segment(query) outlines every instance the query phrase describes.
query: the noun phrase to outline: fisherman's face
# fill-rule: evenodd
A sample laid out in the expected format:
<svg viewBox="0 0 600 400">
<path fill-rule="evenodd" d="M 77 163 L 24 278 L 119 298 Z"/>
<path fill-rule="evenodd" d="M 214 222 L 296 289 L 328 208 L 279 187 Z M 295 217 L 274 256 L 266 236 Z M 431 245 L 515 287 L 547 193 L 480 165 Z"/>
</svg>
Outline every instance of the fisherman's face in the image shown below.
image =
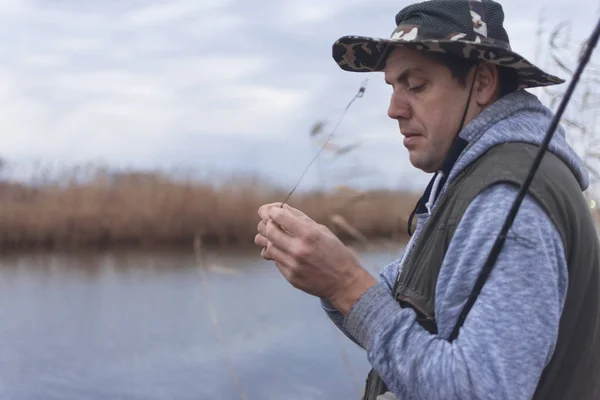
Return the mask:
<svg viewBox="0 0 600 400">
<path fill-rule="evenodd" d="M 401 134 L 404 136 L 404 145 L 408 150 L 410 160 L 413 166 L 428 173 L 437 171 L 441 166 L 459 128 L 469 94 L 470 84 L 463 86 L 455 79 L 446 67 L 425 57 L 415 50 L 396 48 L 387 59 L 385 71 L 385 81 L 393 88 L 388 113 L 389 117 L 398 121 Z M 465 121 L 465 126 L 472 117 L 470 112 Z"/>
</svg>

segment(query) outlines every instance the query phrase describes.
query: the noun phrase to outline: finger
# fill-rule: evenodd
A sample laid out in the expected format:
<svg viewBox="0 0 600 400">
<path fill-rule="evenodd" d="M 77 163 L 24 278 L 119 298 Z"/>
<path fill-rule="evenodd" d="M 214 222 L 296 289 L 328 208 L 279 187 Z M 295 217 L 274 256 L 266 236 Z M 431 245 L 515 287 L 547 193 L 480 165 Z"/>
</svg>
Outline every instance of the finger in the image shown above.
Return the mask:
<svg viewBox="0 0 600 400">
<path fill-rule="evenodd" d="M 264 236 L 261 234 L 257 234 L 255 237 L 254 241 L 257 246 L 261 247 L 261 254 L 260 252 L 261 257 L 265 259 L 266 260 L 271 260 L 271 259 L 266 253 L 266 248 L 268 245 L 268 239 Z"/>
<path fill-rule="evenodd" d="M 278 224 L 271 220 L 269 220 L 266 224 L 264 236 L 277 247 L 289 253 L 289 251 L 294 245 L 294 238 L 288 234 L 285 229 L 279 226 Z"/>
<path fill-rule="evenodd" d="M 285 204 L 283 207 L 283 209 L 289 210 L 291 213 L 303 219 L 309 220 L 313 221 L 312 220 L 310 217 L 300 210 L 288 205 L 289 204 Z"/>
<path fill-rule="evenodd" d="M 272 222 L 272 220 L 265 220 L 261 220 L 258 225 L 257 228 L 258 233 L 266 237 L 267 235 L 267 230 L 266 232 L 267 227 L 267 223 L 270 221 Z M 287 230 L 281 227 L 279 227 L 283 232 L 289 235 L 292 235 Z"/>
<path fill-rule="evenodd" d="M 264 250 L 265 256 L 270 258 L 273 262 L 274 261 L 277 267 L 285 278 L 289 281 L 292 275 L 292 271 L 296 264 L 295 259 L 272 243 L 270 242 Z"/>
<path fill-rule="evenodd" d="M 261 257 L 266 260 L 269 261 L 273 261 L 268 254 L 267 250 L 268 249 L 264 248 L 262 249 L 261 250 Z"/>
<path fill-rule="evenodd" d="M 254 241 L 257 246 L 265 248 L 266 247 L 267 247 L 269 241 L 266 237 L 261 234 L 257 234 Z"/>
<path fill-rule="evenodd" d="M 269 221 L 272 223 L 274 223 L 272 220 L 262 221 L 261 219 L 261 223 L 260 221 L 257 228 L 258 233 L 262 235 L 263 236 L 267 237 L 267 225 Z M 290 233 L 282 227 L 278 226 L 278 228 L 288 235 L 290 235 Z"/>
<path fill-rule="evenodd" d="M 282 208 L 288 210 L 293 214 L 301 218 L 313 221 L 310 217 L 300 210 L 285 204 L 281 208 L 282 202 L 277 202 L 273 203 L 266 204 L 260 207 L 258 212 L 262 220 L 269 220 L 268 214 L 270 209 L 277 208 L 281 209 Z"/>
<path fill-rule="evenodd" d="M 274 208 L 269 210 L 268 215 L 273 222 L 292 235 L 297 236 L 303 232 L 306 228 L 307 224 L 309 220 L 300 217 L 289 210 L 284 208 Z"/>
<path fill-rule="evenodd" d="M 262 206 L 258 209 L 258 213 L 261 219 L 265 221 L 269 219 L 268 214 L 269 210 L 273 208 L 278 208 L 280 207 L 282 203 L 280 202 L 276 202 L 278 203 L 274 203 L 266 204 Z"/>
<path fill-rule="evenodd" d="M 266 222 L 265 220 L 261 220 L 258 224 L 257 229 L 258 233 L 264 236 L 266 236 Z"/>
</svg>

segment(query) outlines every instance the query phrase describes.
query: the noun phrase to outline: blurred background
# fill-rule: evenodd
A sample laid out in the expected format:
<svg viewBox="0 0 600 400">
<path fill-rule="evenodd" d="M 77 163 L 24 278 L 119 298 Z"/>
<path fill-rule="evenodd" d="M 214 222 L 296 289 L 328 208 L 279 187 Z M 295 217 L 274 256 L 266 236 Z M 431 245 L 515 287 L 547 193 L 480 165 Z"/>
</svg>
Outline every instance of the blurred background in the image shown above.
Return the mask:
<svg viewBox="0 0 600 400">
<path fill-rule="evenodd" d="M 0 217 L 0 399 L 358 399 L 369 367 L 364 353 L 333 328 L 316 299 L 293 289 L 252 245 L 261 204 L 283 199 L 326 140 L 348 103 L 368 78 L 365 94 L 350 107 L 335 134 L 301 182 L 290 201 L 339 235 L 374 275 L 400 255 L 406 239 L 407 218 L 430 177 L 411 167 L 396 122 L 386 116 L 390 92 L 380 74 L 353 74 L 340 70 L 331 57 L 332 42 L 346 34 L 388 37 L 394 28 L 394 17 L 407 1 L 307 0 L 302 2 L 215 0 L 144 1 L 0 0 Z M 502 0 L 512 47 L 532 62 L 568 80 L 575 69 L 581 49 L 600 15 L 599 1 Z M 586 195 L 595 216 L 599 174 L 600 56 L 596 53 L 562 120 L 570 142 L 587 163 L 593 183 Z M 555 111 L 567 84 L 555 88 L 531 90 Z"/>
</svg>

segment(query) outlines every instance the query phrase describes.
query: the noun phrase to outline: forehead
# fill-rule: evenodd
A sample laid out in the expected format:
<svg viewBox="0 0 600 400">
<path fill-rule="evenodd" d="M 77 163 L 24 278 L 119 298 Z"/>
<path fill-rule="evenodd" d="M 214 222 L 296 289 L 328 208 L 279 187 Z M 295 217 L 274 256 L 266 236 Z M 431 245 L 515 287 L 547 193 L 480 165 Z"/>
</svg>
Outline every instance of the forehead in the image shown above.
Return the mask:
<svg viewBox="0 0 600 400">
<path fill-rule="evenodd" d="M 424 72 L 434 73 L 441 66 L 433 60 L 424 56 L 421 52 L 403 47 L 395 47 L 387 58 L 384 70 L 386 80 L 390 79 L 394 79 L 394 76 L 402 73 L 408 70 L 420 70 Z"/>
</svg>

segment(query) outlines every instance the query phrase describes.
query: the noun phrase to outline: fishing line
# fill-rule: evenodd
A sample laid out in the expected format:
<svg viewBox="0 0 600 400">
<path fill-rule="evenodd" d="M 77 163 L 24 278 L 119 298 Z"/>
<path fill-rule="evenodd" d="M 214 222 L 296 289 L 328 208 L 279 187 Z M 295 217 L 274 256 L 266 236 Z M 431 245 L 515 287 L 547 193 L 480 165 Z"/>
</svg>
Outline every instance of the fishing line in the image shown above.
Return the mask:
<svg viewBox="0 0 600 400">
<path fill-rule="evenodd" d="M 305 168 L 299 179 L 279 207 L 283 207 L 284 205 L 295 191 L 299 185 L 312 164 L 314 163 L 321 153 L 324 150 L 335 133 L 347 111 L 356 99 L 363 97 L 366 90 L 366 86 L 368 82 L 368 79 L 363 82 L 358 91 L 355 95 L 350 101 L 347 105 L 339 119 L 334 128 L 323 145 L 322 145 L 317 153 Z"/>
<path fill-rule="evenodd" d="M 323 145 L 320 148 L 317 153 L 305 168 L 296 183 L 280 205 L 281 209 L 285 205 L 291 196 L 295 191 L 303 179 L 310 167 L 316 160 L 329 143 L 347 112 L 356 99 L 363 97 L 367 87 L 368 79 L 366 79 L 361 85 L 358 91 L 345 108 L 342 114 L 338 120 L 334 128 Z M 383 60 L 388 54 L 389 48 L 392 46 L 393 42 L 388 42 L 377 61 L 375 65 L 375 70 L 380 65 Z"/>
</svg>

